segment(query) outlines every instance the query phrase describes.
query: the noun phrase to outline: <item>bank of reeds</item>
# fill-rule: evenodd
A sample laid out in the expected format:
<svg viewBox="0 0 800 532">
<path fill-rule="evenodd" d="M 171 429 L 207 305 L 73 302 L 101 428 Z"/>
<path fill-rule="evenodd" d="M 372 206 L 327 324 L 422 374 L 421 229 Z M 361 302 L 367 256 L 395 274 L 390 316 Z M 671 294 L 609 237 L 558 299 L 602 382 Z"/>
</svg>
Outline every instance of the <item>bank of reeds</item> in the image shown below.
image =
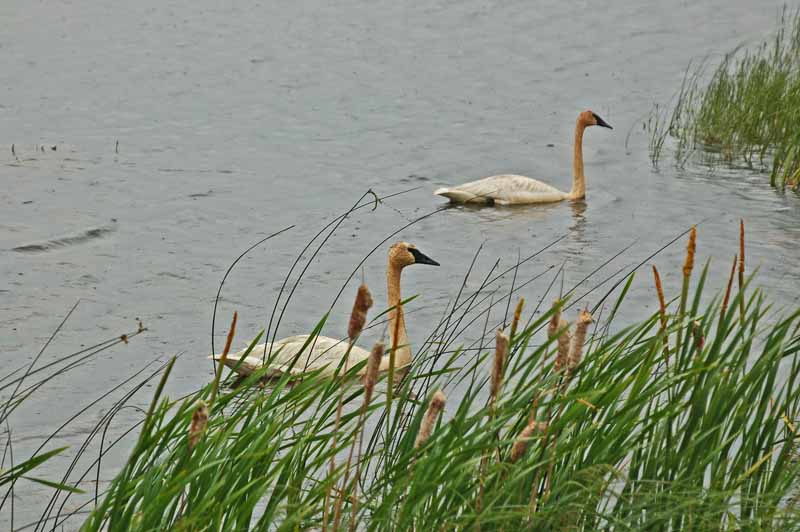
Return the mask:
<svg viewBox="0 0 800 532">
<path fill-rule="evenodd" d="M 720 161 L 739 166 L 762 168 L 770 172 L 772 186 L 800 190 L 800 131 L 796 126 L 800 111 L 800 11 L 790 13 L 784 9 L 774 36 L 765 40 L 753 48 L 738 48 L 726 54 L 713 70 L 708 69 L 709 58 L 698 66 L 689 66 L 673 106 L 655 108 L 648 122 L 651 158 L 655 164 L 661 159 L 668 136 L 675 140 L 675 156 L 680 166 L 693 154 L 701 156 L 707 161 Z"/>
<path fill-rule="evenodd" d="M 800 419 L 800 310 L 776 319 L 762 293 L 743 284 L 705 302 L 707 267 L 682 269 L 684 283 L 678 293 L 657 296 L 672 303 L 640 322 L 612 334 L 588 327 L 594 317 L 586 309 L 579 314 L 561 299 L 547 312 L 514 319 L 513 335 L 498 334 L 494 359 L 487 351 L 474 358 L 465 351 L 441 351 L 457 337 L 457 319 L 444 319 L 416 355 L 411 369 L 397 386 L 388 406 L 385 375 L 366 399 L 357 375 L 363 365 L 341 369 L 348 374 L 329 380 L 312 373 L 301 378 L 284 376 L 262 389 L 260 373 L 251 374 L 236 388 L 221 389 L 214 402 L 215 382 L 182 400 L 171 400 L 158 390 L 132 453 L 83 526 L 83 530 L 209 530 L 274 529 L 445 530 L 488 529 L 577 530 L 790 529 L 800 526 L 797 424 Z M 201 432 L 192 428 L 199 400 L 208 405 L 208 420 Z M 561 337 L 571 339 L 570 355 L 557 356 Z M 564 317 L 574 314 L 573 335 Z M 693 258 L 703 247 L 689 246 Z"/>
</svg>

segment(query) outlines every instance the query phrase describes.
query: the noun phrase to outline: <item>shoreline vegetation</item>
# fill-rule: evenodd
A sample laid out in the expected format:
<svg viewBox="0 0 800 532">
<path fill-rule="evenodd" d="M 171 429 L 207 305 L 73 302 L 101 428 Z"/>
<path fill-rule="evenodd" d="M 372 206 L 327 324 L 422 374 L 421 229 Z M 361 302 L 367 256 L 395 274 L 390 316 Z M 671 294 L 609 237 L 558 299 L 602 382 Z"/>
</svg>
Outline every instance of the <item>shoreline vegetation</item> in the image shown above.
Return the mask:
<svg viewBox="0 0 800 532">
<path fill-rule="evenodd" d="M 725 55 L 721 62 L 709 71 L 707 58 L 696 65 L 689 65 L 679 91 L 671 104 L 666 107 L 656 105 L 645 126 L 650 135 L 649 145 L 651 160 L 655 166 L 662 159 L 667 139 L 672 139 L 676 164 L 681 167 L 693 156 L 699 156 L 706 163 L 722 163 L 734 166 L 741 166 L 769 172 L 771 185 L 782 190 L 800 191 L 800 131 L 796 126 L 800 113 L 800 10 L 790 12 L 784 6 L 774 35 L 752 48 L 738 47 Z"/>
<path fill-rule="evenodd" d="M 629 274 L 607 318 L 572 308 L 568 298 L 557 298 L 546 312 L 528 308 L 522 299 L 509 306 L 501 326 L 474 345 L 459 346 L 462 321 L 470 319 L 469 306 L 480 305 L 477 292 L 464 311 L 457 301 L 416 353 L 411 369 L 387 388 L 388 378 L 377 373 L 375 361 L 399 347 L 377 343 L 369 359 L 331 379 L 314 373 L 264 382 L 265 368 L 231 387 L 234 375 L 220 372 L 194 394 L 173 401 L 164 393 L 175 358 L 147 378 L 160 378 L 145 417 L 129 430 L 138 435 L 126 462 L 110 482 L 82 504 L 70 501 L 80 481 L 68 475 L 51 486 L 56 491 L 41 520 L 49 528 L 87 512 L 82 530 L 393 530 L 542 529 L 569 530 L 796 529 L 800 524 L 800 457 L 796 433 L 800 412 L 800 309 L 778 319 L 759 289 L 752 289 L 744 267 L 744 225 L 727 284 L 708 302 L 704 296 L 709 264 L 696 268 L 697 234 L 693 227 L 689 233 L 679 295 L 666 294 L 657 268 L 653 267 L 655 314 L 614 333 L 609 327 L 634 278 Z M 380 323 L 386 313 L 366 321 L 368 306 L 356 304 L 347 335 L 353 343 L 364 328 Z M 99 457 L 84 474 L 100 476 Z M 228 350 L 235 331 L 235 314 L 224 352 Z M 487 295 L 490 304 L 480 317 L 500 303 Z M 324 317 L 311 335 L 320 334 Z"/>
</svg>

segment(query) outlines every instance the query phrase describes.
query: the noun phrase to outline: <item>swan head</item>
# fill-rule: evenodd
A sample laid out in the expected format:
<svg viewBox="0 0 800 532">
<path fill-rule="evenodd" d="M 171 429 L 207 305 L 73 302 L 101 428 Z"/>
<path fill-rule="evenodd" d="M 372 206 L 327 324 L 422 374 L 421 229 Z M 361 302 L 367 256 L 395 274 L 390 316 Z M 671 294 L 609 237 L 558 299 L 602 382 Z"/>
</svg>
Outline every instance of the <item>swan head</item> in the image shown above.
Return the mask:
<svg viewBox="0 0 800 532">
<path fill-rule="evenodd" d="M 397 242 L 390 247 L 389 254 L 389 264 L 402 268 L 414 264 L 423 264 L 439 266 L 439 263 L 420 252 L 415 245 L 405 242 Z"/>
<path fill-rule="evenodd" d="M 579 123 L 586 127 L 591 126 L 597 126 L 604 127 L 610 129 L 614 129 L 609 124 L 605 122 L 602 118 L 590 110 L 587 110 L 579 114 L 578 121 Z"/>
</svg>

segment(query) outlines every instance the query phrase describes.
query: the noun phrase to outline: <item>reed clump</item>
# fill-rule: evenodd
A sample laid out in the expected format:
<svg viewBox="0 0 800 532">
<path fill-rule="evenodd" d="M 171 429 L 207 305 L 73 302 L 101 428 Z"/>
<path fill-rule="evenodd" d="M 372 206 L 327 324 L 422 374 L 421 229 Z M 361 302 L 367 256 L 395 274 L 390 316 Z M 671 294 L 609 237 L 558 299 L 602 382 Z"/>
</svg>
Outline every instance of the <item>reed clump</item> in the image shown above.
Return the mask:
<svg viewBox="0 0 800 532">
<path fill-rule="evenodd" d="M 267 368 L 256 371 L 235 388 L 221 387 L 215 402 L 209 402 L 213 383 L 178 401 L 163 397 L 160 384 L 129 460 L 94 504 L 82 530 L 252 529 L 409 530 L 723 530 L 734 529 L 789 530 L 800 526 L 800 508 L 793 504 L 800 481 L 796 427 L 800 411 L 800 309 L 777 319 L 760 291 L 731 288 L 727 297 L 703 297 L 708 267 L 694 267 L 701 250 L 693 236 L 691 268 L 674 270 L 688 280 L 686 293 L 667 294 L 661 285 L 657 311 L 615 332 L 591 325 L 599 316 L 580 310 L 569 334 L 563 317 L 570 301 L 557 301 L 549 311 L 518 320 L 513 336 L 491 327 L 481 346 L 495 345 L 468 364 L 468 351 L 445 352 L 442 340 L 422 342 L 404 379 L 397 384 L 390 408 L 377 370 L 385 347 L 377 343 L 364 366 L 342 369 L 349 379 L 329 379 L 317 374 L 280 377 L 266 390 L 257 385 Z M 475 304 L 451 321 L 443 320 L 433 338 L 457 337 L 458 323 L 492 310 Z M 208 403 L 208 419 L 202 431 L 197 429 L 198 400 Z M 669 336 L 670 362 L 664 369 L 665 335 Z M 202 433 L 201 444 L 186 435 Z M 738 300 L 745 299 L 743 319 Z"/>
<path fill-rule="evenodd" d="M 753 48 L 737 48 L 729 53 L 709 72 L 705 64 L 689 68 L 673 106 L 667 109 L 656 107 L 647 124 L 651 135 L 650 144 L 651 158 L 656 165 L 662 156 L 666 138 L 673 138 L 676 143 L 675 155 L 679 165 L 684 164 L 692 154 L 699 153 L 706 162 L 724 162 L 735 166 L 744 165 L 769 171 L 771 186 L 800 190 L 800 131 L 796 126 L 796 118 L 800 113 L 800 10 L 793 12 L 784 9 L 774 35 Z"/>
</svg>

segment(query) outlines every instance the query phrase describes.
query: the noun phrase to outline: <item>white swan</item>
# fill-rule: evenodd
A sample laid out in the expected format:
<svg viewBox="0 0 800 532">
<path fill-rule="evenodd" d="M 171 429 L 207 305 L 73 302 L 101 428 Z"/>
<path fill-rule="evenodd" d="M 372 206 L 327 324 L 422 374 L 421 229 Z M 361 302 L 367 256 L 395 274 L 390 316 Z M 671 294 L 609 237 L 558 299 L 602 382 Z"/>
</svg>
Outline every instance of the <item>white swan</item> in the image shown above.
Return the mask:
<svg viewBox="0 0 800 532">
<path fill-rule="evenodd" d="M 574 157 L 573 166 L 574 174 L 572 188 L 569 193 L 563 192 L 545 183 L 528 177 L 516 175 L 496 175 L 454 187 L 439 188 L 434 193 L 448 198 L 455 203 L 473 203 L 507 205 L 518 204 L 547 203 L 569 200 L 583 199 L 585 195 L 585 181 L 582 148 L 583 133 L 586 127 L 594 125 L 614 129 L 591 110 L 587 110 L 579 114 L 576 122 L 574 146 Z"/>
<path fill-rule="evenodd" d="M 241 375 L 248 375 L 263 367 L 263 357 L 267 358 L 269 369 L 265 376 L 276 377 L 288 373 L 296 375 L 318 370 L 324 375 L 334 375 L 344 356 L 348 358 L 343 370 L 354 366 L 369 357 L 370 352 L 355 345 L 350 349 L 348 341 L 322 336 L 311 338 L 307 335 L 299 335 L 282 339 L 273 343 L 260 344 L 253 348 L 249 356 L 245 356 L 247 349 L 227 355 L 225 362 L 226 366 L 233 368 Z M 400 282 L 402 269 L 413 264 L 425 264 L 439 266 L 437 262 L 423 254 L 413 245 L 405 242 L 398 242 L 390 247 L 388 255 L 387 279 L 388 304 L 391 309 L 388 318 L 388 326 L 390 337 L 389 346 L 397 346 L 395 353 L 395 367 L 399 369 L 409 365 L 411 361 L 411 351 L 406 332 L 403 310 L 401 305 Z M 387 371 L 389 367 L 389 356 L 385 354 L 379 367 L 379 371 Z M 220 360 L 222 355 L 211 355 L 216 360 Z M 359 373 L 364 374 L 365 366 Z"/>
</svg>

